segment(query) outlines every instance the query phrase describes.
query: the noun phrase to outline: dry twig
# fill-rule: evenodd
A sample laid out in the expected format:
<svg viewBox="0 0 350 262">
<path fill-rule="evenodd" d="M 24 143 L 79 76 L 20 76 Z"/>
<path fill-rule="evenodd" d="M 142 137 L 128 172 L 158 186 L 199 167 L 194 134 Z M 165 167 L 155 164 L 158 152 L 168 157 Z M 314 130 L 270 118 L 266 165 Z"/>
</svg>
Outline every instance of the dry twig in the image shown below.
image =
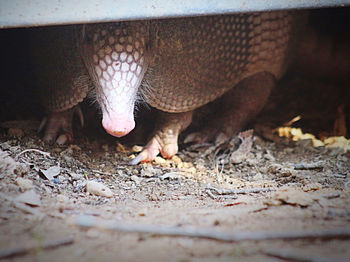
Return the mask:
<svg viewBox="0 0 350 262">
<path fill-rule="evenodd" d="M 41 154 L 49 158 L 51 158 L 51 157 L 50 153 L 46 152 L 36 149 L 27 149 L 23 151 L 18 154 L 15 158 L 17 161 L 19 157 L 20 156 L 28 152 L 36 152 Z"/>
<path fill-rule="evenodd" d="M 304 231 L 299 232 L 295 231 L 273 232 L 269 231 L 245 232 L 233 232 L 229 233 L 216 230 L 212 230 L 200 228 L 185 228 L 177 226 L 144 225 L 140 224 L 127 224 L 117 221 L 109 220 L 111 221 L 103 220 L 99 221 L 93 217 L 79 216 L 76 221 L 77 225 L 84 228 L 98 228 L 122 232 L 141 233 L 148 233 L 153 235 L 168 236 L 189 237 L 209 239 L 232 242 L 239 241 L 244 241 L 251 240 L 255 241 L 264 240 L 270 240 L 283 239 L 287 240 L 304 239 L 323 239 L 346 238 L 350 238 L 350 228 L 330 230 Z"/>
<path fill-rule="evenodd" d="M 214 199 L 221 198 L 225 198 L 234 199 L 238 198 L 237 194 L 244 194 L 257 193 L 274 191 L 277 189 L 269 188 L 258 188 L 238 189 L 219 189 L 208 185 L 206 188 L 206 192 L 210 197 Z M 215 194 L 213 192 L 214 190 Z"/>
<path fill-rule="evenodd" d="M 27 243 L 27 244 L 0 250 L 0 259 L 13 257 L 16 256 L 23 255 L 36 250 L 45 249 L 55 248 L 61 246 L 71 244 L 74 242 L 74 238 L 71 234 L 70 236 L 59 239 L 54 240 L 46 241 L 41 244 L 42 243 Z"/>
<path fill-rule="evenodd" d="M 295 170 L 306 170 L 321 169 L 319 170 L 323 169 L 324 165 L 323 162 L 317 162 L 315 163 L 306 163 L 294 164 L 293 167 Z"/>
<path fill-rule="evenodd" d="M 304 253 L 299 252 L 299 250 L 293 249 L 280 249 L 276 250 L 272 249 L 274 250 L 269 250 L 263 251 L 263 253 L 269 256 L 275 257 L 277 258 L 284 259 L 292 261 L 299 261 L 306 262 L 304 261 L 311 262 L 331 262 L 335 261 L 334 258 L 321 256 L 321 255 L 310 254 Z M 336 261 L 340 262 L 344 262 L 349 261 L 347 257 L 347 259 L 341 259 L 337 258 Z"/>
</svg>

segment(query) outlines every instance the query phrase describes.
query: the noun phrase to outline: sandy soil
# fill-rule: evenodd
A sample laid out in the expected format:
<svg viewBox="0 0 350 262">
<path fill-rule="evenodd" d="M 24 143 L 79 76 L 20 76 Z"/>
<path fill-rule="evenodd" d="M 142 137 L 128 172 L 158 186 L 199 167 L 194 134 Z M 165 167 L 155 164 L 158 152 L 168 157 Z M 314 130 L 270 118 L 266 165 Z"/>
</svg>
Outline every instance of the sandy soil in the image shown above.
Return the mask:
<svg viewBox="0 0 350 262">
<path fill-rule="evenodd" d="M 38 124 L 37 120 L 8 122 L 0 138 L 0 201 L 0 257 L 9 252 L 10 261 L 150 261 L 280 261 L 282 257 L 298 261 L 345 261 L 350 259 L 349 239 L 350 217 L 350 154 L 339 148 L 313 147 L 308 140 L 293 142 L 269 141 L 262 135 L 249 136 L 237 147 L 237 138 L 228 144 L 218 147 L 212 144 L 199 146 L 185 146 L 173 160 L 156 159 L 154 163 L 131 166 L 127 164 L 140 148 L 121 145 L 118 141 L 97 135 L 79 135 L 73 145 L 62 147 L 45 145 L 34 131 Z M 97 196 L 86 191 L 87 181 L 96 181 L 112 190 L 112 197 Z M 218 189 L 243 190 L 242 194 L 219 195 L 209 187 Z M 266 119 L 271 119 L 270 113 L 274 106 L 270 106 L 260 118 L 266 125 Z M 258 189 L 256 194 L 246 190 L 252 188 Z M 46 247 L 53 241 L 53 248 Z M 318 232 L 322 236 L 314 238 Z M 173 232 L 181 236 L 172 236 Z"/>
</svg>

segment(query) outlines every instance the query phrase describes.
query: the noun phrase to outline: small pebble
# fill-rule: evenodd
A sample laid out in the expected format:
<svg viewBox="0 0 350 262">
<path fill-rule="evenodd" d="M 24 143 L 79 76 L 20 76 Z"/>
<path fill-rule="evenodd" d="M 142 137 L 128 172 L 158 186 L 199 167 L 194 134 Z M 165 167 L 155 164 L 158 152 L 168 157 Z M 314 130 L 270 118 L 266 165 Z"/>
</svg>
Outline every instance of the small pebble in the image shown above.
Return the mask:
<svg viewBox="0 0 350 262">
<path fill-rule="evenodd" d="M 117 143 L 116 150 L 118 152 L 123 152 L 124 153 L 128 151 L 126 149 L 125 146 L 121 145 L 123 144 Z"/>
<path fill-rule="evenodd" d="M 74 180 L 79 180 L 83 178 L 83 175 L 75 173 L 69 173 L 69 174 L 72 178 Z"/>
<path fill-rule="evenodd" d="M 154 160 L 155 163 L 161 165 L 166 163 L 166 160 L 164 158 L 157 156 Z"/>
<path fill-rule="evenodd" d="M 60 194 L 61 195 L 57 195 L 57 202 L 61 203 L 62 204 L 68 203 L 69 202 L 69 198 L 67 196 Z"/>
<path fill-rule="evenodd" d="M 87 192 L 91 194 L 96 195 L 107 197 L 111 197 L 114 195 L 112 191 L 109 188 L 102 184 L 95 181 L 88 181 L 86 185 Z"/>
<path fill-rule="evenodd" d="M 144 149 L 143 148 L 142 146 L 135 145 L 132 147 L 132 151 L 136 153 L 140 152 Z"/>
<path fill-rule="evenodd" d="M 33 188 L 33 182 L 31 180 L 22 178 L 17 178 L 16 181 L 17 185 L 24 191 L 29 190 Z"/>
<path fill-rule="evenodd" d="M 190 169 L 189 167 L 187 171 L 193 174 L 197 172 L 195 171 L 197 171 L 195 167 L 190 167 Z"/>
<path fill-rule="evenodd" d="M 177 165 L 181 164 L 182 162 L 181 158 L 175 155 L 174 155 L 171 160 Z"/>
<path fill-rule="evenodd" d="M 108 144 L 105 144 L 101 146 L 104 151 L 106 152 L 110 149 L 109 148 Z"/>
<path fill-rule="evenodd" d="M 136 183 L 138 186 L 140 183 L 143 179 L 135 175 L 133 175 L 129 178 Z"/>
<path fill-rule="evenodd" d="M 190 162 L 183 162 L 183 167 L 186 168 L 194 168 L 192 163 Z"/>
<path fill-rule="evenodd" d="M 141 171 L 141 176 L 146 177 L 151 177 L 155 176 L 156 172 L 156 171 L 153 167 L 152 165 L 147 164 L 143 164 L 143 169 Z"/>
</svg>

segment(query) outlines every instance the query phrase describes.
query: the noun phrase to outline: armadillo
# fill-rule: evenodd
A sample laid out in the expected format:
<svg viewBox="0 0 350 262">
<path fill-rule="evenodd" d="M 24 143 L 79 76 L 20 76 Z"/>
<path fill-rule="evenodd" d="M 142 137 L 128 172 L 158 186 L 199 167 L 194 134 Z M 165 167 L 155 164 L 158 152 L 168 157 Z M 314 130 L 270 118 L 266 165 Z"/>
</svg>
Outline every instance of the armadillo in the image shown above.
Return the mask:
<svg viewBox="0 0 350 262">
<path fill-rule="evenodd" d="M 133 21 L 85 25 L 80 28 L 73 38 L 77 38 L 77 44 L 72 40 L 65 40 L 71 45 L 61 44 L 66 50 L 59 54 L 59 61 L 63 61 L 59 67 L 59 79 L 44 80 L 42 84 L 46 94 L 45 98 L 47 106 L 52 113 L 46 132 L 46 140 L 53 140 L 59 133 L 59 128 L 64 129 L 62 142 L 70 142 L 72 137 L 71 124 L 72 109 L 85 97 L 91 84 L 88 74 L 92 81 L 93 89 L 102 112 L 102 125 L 109 134 L 118 137 L 127 135 L 134 127 L 134 108 L 137 101 L 142 100 L 160 111 L 155 130 L 145 148 L 133 162 L 150 161 L 160 152 L 163 157 L 171 157 L 178 152 L 178 136 L 191 122 L 194 110 L 224 95 L 223 114 L 213 123 L 199 133 L 190 134 L 185 142 L 202 142 L 220 138 L 225 140 L 230 138 L 239 131 L 262 109 L 275 83 L 283 74 L 286 68 L 286 60 L 293 27 L 293 15 L 286 11 L 275 12 L 253 13 L 159 20 Z M 67 39 L 68 31 L 63 32 L 55 38 Z M 83 62 L 88 72 L 84 69 Z"/>
</svg>

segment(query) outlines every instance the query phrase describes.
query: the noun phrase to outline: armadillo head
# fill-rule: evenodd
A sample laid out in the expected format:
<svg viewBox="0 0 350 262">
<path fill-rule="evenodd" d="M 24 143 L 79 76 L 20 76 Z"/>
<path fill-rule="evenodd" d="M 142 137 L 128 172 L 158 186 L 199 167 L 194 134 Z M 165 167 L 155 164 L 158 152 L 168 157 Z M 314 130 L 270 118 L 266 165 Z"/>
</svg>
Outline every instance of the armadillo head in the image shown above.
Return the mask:
<svg viewBox="0 0 350 262">
<path fill-rule="evenodd" d="M 146 44 L 148 40 L 148 31 L 147 24 L 143 23 L 129 23 L 117 23 L 93 25 L 87 25 L 84 30 L 82 46 L 83 58 L 96 87 L 96 98 L 101 107 L 103 117 L 102 124 L 106 131 L 113 136 L 120 137 L 126 135 L 135 127 L 134 114 L 134 108 L 136 99 L 136 95 L 147 67 L 147 51 Z"/>
</svg>

